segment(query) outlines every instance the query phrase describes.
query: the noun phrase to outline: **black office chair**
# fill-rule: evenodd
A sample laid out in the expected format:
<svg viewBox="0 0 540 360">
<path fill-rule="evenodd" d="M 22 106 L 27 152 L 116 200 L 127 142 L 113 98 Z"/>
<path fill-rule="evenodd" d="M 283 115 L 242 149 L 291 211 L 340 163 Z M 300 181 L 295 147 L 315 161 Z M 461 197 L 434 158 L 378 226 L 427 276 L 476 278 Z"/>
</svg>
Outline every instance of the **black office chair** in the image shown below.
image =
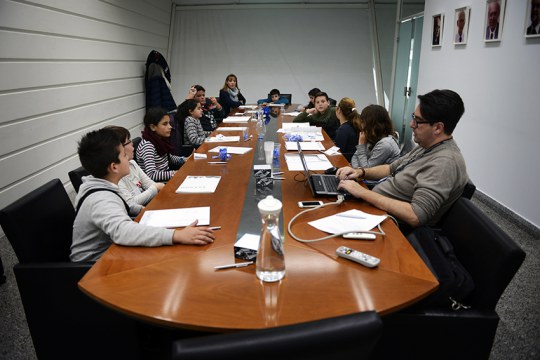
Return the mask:
<svg viewBox="0 0 540 360">
<path fill-rule="evenodd" d="M 374 311 L 360 313 L 287 326 L 257 330 L 253 330 L 227 334 L 215 335 L 178 340 L 172 344 L 172 360 L 188 359 L 192 360 L 213 359 L 218 359 L 222 360 L 243 358 L 250 359 L 293 359 L 298 360 L 307 359 L 311 360 L 322 359 L 369 359 L 373 349 L 382 331 L 382 324 L 380 319 Z"/>
<path fill-rule="evenodd" d="M 72 228 L 75 215 L 74 208 L 62 183 L 58 178 L 50 181 L 4 208 L 0 212 L 0 223 L 20 263 L 38 262 L 69 261 L 70 248 L 72 240 Z"/>
<path fill-rule="evenodd" d="M 88 171 L 84 168 L 82 166 L 69 172 L 68 173 L 69 178 L 76 192 L 78 192 L 80 187 L 82 183 L 82 177 L 90 175 Z"/>
<path fill-rule="evenodd" d="M 456 310 L 434 307 L 404 309 L 400 312 L 383 317 L 384 332 L 375 352 L 375 358 L 386 359 L 398 358 L 417 359 L 435 358 L 440 359 L 488 359 L 490 354 L 499 319 L 495 307 L 501 295 L 525 259 L 525 252 L 489 218 L 469 200 L 461 196 L 454 204 L 443 220 L 442 230 L 452 243 L 456 255 L 474 279 L 475 289 L 462 303 L 472 308 Z"/>
<path fill-rule="evenodd" d="M 141 137 L 136 137 L 132 139 L 133 146 L 134 148 L 134 152 L 133 157 L 134 155 L 134 159 L 136 162 L 136 152 L 137 148 L 142 140 Z"/>
<path fill-rule="evenodd" d="M 292 104 L 292 94 L 287 94 L 281 93 L 280 96 L 287 98 L 289 102 L 289 104 Z M 269 93 L 268 95 L 268 99 L 271 99 L 271 95 Z"/>
<path fill-rule="evenodd" d="M 0 211 L 0 223 L 20 263 L 13 267 L 32 340 L 39 359 L 81 358 L 91 359 L 102 358 L 106 355 L 110 358 L 136 358 L 139 353 L 136 322 L 110 310 L 92 300 L 78 289 L 77 283 L 90 268 L 93 263 L 70 263 L 69 257 L 72 240 L 72 228 L 75 215 L 74 209 L 64 187 L 59 179 L 54 179 L 19 199 Z"/>
</svg>

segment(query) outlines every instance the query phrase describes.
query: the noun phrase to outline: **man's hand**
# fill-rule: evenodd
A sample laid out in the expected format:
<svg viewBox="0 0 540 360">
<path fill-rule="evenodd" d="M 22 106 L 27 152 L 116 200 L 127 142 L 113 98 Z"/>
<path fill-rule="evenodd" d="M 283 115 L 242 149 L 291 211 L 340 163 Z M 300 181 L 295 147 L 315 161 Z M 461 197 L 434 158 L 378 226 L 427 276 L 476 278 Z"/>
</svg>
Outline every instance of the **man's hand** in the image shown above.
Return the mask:
<svg viewBox="0 0 540 360">
<path fill-rule="evenodd" d="M 341 180 L 339 184 L 338 185 L 338 189 L 347 191 L 347 192 L 353 196 L 358 198 L 362 198 L 362 195 L 366 192 L 367 192 L 371 191 L 367 189 L 357 182 L 353 180 Z"/>
<path fill-rule="evenodd" d="M 355 179 L 359 177 L 359 176 L 358 172 L 354 169 L 350 167 L 342 167 L 344 168 L 339 168 L 336 173 L 336 175 L 340 180 Z"/>
</svg>

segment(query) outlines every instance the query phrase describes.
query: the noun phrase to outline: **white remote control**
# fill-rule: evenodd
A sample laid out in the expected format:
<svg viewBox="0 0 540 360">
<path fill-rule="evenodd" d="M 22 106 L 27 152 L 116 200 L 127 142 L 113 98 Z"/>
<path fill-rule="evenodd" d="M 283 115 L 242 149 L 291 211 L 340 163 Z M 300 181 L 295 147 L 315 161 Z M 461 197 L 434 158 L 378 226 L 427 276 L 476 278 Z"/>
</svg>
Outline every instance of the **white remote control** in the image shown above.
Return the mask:
<svg viewBox="0 0 540 360">
<path fill-rule="evenodd" d="M 344 238 L 349 239 L 355 239 L 372 240 L 376 239 L 376 235 L 375 234 L 367 233 L 353 232 L 355 233 L 347 233 L 342 235 Z"/>
<path fill-rule="evenodd" d="M 350 248 L 344 246 L 340 246 L 340 247 L 336 249 L 336 254 L 341 257 L 357 262 L 367 267 L 371 268 L 375 267 L 380 263 L 380 259 L 372 256 Z"/>
</svg>

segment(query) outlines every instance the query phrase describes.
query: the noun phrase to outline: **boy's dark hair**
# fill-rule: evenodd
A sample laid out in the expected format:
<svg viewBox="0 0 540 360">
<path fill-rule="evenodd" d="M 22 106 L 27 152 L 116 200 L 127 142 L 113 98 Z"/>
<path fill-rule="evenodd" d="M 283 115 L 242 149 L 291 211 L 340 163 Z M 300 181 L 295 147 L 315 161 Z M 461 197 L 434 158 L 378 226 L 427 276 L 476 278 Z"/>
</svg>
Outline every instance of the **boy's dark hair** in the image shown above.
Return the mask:
<svg viewBox="0 0 540 360">
<path fill-rule="evenodd" d="M 440 90 L 436 89 L 424 95 L 419 95 L 418 97 L 420 101 L 419 106 L 423 118 L 433 123 L 438 122 L 442 122 L 444 125 L 444 132 L 448 135 L 452 134 L 458 122 L 465 111 L 463 102 L 459 94 L 451 90 Z"/>
<path fill-rule="evenodd" d="M 205 88 L 203 86 L 199 85 L 194 85 L 193 87 L 195 88 L 198 93 L 198 91 L 202 91 L 206 92 Z"/>
<path fill-rule="evenodd" d="M 92 131 L 84 135 L 78 143 L 78 153 L 81 164 L 90 174 L 97 178 L 104 178 L 108 173 L 108 168 L 111 163 L 120 163 L 119 154 L 119 145 L 122 145 L 117 133 L 111 129 L 103 128 L 103 129 Z"/>
<path fill-rule="evenodd" d="M 131 135 L 129 131 L 126 128 L 118 126 L 113 125 L 109 125 L 109 126 L 104 127 L 104 129 L 109 129 L 114 131 L 123 145 L 127 142 L 128 139 L 131 139 Z"/>
<path fill-rule="evenodd" d="M 317 97 L 321 97 L 321 96 L 325 97 L 328 102 L 329 98 L 326 92 L 322 92 L 320 91 L 314 95 L 315 100 Z"/>
<path fill-rule="evenodd" d="M 322 91 L 321 90 L 317 88 L 315 88 L 311 89 L 308 93 L 308 96 L 314 96 L 318 93 Z"/>
<path fill-rule="evenodd" d="M 272 89 L 269 94 L 270 96 L 275 95 L 280 95 L 280 91 L 277 89 Z"/>
<path fill-rule="evenodd" d="M 149 128 L 151 124 L 152 124 L 157 126 L 163 117 L 168 114 L 166 110 L 164 108 L 158 107 L 153 107 L 148 110 L 144 118 L 144 125 Z"/>
</svg>

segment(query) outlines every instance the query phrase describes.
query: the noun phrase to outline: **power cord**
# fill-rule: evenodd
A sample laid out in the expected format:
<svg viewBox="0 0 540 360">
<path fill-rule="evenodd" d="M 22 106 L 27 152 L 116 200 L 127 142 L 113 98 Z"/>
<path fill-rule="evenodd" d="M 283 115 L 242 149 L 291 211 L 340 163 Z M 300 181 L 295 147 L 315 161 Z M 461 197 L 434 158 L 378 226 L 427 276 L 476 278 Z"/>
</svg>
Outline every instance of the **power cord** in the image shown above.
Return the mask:
<svg viewBox="0 0 540 360">
<path fill-rule="evenodd" d="M 332 205 L 340 205 L 345 199 L 345 195 L 339 194 L 335 202 L 326 203 L 313 208 L 306 209 L 302 211 L 296 215 L 289 221 L 287 229 L 292 238 L 299 242 L 308 243 L 316 242 L 321 241 L 353 232 L 360 232 L 368 234 L 372 234 L 385 236 L 385 232 L 381 229 L 381 223 L 378 224 L 379 232 L 373 231 L 366 231 L 359 229 L 360 230 L 347 231 L 328 235 L 320 238 L 308 240 L 299 238 L 293 233 L 291 228 L 293 223 L 297 218 L 306 213 L 310 211 L 318 210 L 318 209 Z M 397 220 L 388 214 L 387 217 L 393 220 L 397 225 Z"/>
</svg>

